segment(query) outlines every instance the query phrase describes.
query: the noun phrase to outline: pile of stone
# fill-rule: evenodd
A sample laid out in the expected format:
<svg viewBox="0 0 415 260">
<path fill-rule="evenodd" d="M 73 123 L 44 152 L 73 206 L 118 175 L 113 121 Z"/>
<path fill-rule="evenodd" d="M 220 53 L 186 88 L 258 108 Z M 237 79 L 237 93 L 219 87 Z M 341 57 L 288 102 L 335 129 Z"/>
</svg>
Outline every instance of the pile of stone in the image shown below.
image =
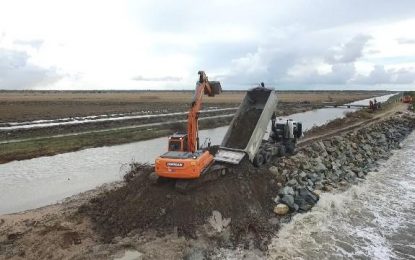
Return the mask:
<svg viewBox="0 0 415 260">
<path fill-rule="evenodd" d="M 391 154 L 391 150 L 399 148 L 400 143 L 415 127 L 415 118 L 410 115 L 400 115 L 393 118 L 353 132 L 333 137 L 328 139 L 315 142 L 299 151 L 296 155 L 275 162 L 270 171 L 277 175 L 278 179 L 282 180 L 279 184 L 281 187 L 278 195 L 274 200 L 277 204 L 273 211 L 279 215 L 283 215 L 289 212 L 304 212 L 310 210 L 317 201 L 321 192 L 325 191 L 329 191 L 340 186 L 346 186 L 350 184 L 355 184 L 360 179 L 364 179 L 368 173 L 377 163 L 378 159 L 387 159 Z"/>
</svg>

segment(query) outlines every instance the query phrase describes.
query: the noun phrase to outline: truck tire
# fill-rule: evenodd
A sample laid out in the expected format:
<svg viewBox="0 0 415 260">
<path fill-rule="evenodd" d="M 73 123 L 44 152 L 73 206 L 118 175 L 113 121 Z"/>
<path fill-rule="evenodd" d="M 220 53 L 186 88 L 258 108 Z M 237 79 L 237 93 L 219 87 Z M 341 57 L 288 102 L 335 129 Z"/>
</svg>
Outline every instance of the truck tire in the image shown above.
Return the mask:
<svg viewBox="0 0 415 260">
<path fill-rule="evenodd" d="M 286 153 L 290 155 L 293 155 L 295 152 L 295 143 L 293 142 L 288 142 L 285 147 Z"/>
<path fill-rule="evenodd" d="M 301 122 L 297 122 L 297 125 L 296 138 L 301 138 L 303 133 L 302 132 L 302 124 Z"/>
<path fill-rule="evenodd" d="M 280 157 L 284 157 L 286 155 L 286 151 L 285 146 L 281 145 L 278 150 L 278 156 Z"/>
<path fill-rule="evenodd" d="M 259 167 L 264 164 L 264 157 L 262 153 L 257 153 L 257 154 L 254 158 L 253 162 L 254 166 Z"/>
<path fill-rule="evenodd" d="M 264 158 L 264 164 L 265 164 L 271 161 L 272 157 L 272 156 L 271 152 L 267 151 L 266 150 L 263 154 Z"/>
</svg>

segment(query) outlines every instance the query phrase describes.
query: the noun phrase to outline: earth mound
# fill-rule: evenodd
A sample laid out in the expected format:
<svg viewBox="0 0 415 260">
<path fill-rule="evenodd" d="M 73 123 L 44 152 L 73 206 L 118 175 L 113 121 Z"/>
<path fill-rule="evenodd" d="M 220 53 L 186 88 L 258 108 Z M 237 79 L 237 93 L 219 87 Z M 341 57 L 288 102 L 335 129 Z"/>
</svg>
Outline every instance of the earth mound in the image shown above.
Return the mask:
<svg viewBox="0 0 415 260">
<path fill-rule="evenodd" d="M 131 170 L 125 177 L 125 185 L 117 189 L 105 193 L 93 199 L 87 204 L 80 208 L 79 212 L 90 217 L 94 224 L 97 232 L 101 234 L 104 240 L 108 242 L 118 236 L 123 237 L 128 235 L 132 231 L 141 233 L 152 230 L 162 234 L 175 232 L 186 237 L 197 238 L 199 228 L 206 224 L 213 211 L 220 212 L 224 218 L 230 219 L 230 241 L 234 245 L 243 243 L 248 234 L 254 240 L 260 243 L 268 239 L 279 226 L 270 224 L 269 219 L 275 216 L 273 212 L 274 203 L 272 199 L 277 195 L 278 191 L 274 175 L 266 169 L 255 169 L 250 162 L 245 160 L 238 166 L 226 169 L 226 174 L 222 174 L 217 180 L 205 183 L 196 189 L 191 190 L 183 194 L 174 189 L 174 182 L 155 183 L 152 179 L 153 167 L 148 165 L 134 164 Z"/>
</svg>

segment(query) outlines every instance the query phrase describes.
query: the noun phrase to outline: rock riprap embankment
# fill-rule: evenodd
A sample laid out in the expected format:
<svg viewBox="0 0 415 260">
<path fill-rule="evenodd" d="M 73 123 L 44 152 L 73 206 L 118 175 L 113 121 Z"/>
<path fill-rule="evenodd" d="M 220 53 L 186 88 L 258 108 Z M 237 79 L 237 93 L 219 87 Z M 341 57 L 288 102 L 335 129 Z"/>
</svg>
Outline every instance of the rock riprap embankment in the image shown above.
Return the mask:
<svg viewBox="0 0 415 260">
<path fill-rule="evenodd" d="M 318 200 L 319 194 L 324 191 L 330 191 L 340 186 L 346 186 L 350 184 L 355 184 L 360 179 L 364 179 L 368 172 L 376 166 L 379 159 L 385 159 L 389 158 L 391 154 L 391 150 L 399 148 L 400 142 L 415 128 L 415 118 L 411 115 L 401 115 L 379 123 L 373 124 L 355 131 L 339 135 L 328 139 L 317 141 L 302 149 L 295 155 L 288 158 L 279 159 L 269 170 L 279 178 L 281 188 L 278 195 L 274 200 L 277 204 L 275 212 L 284 212 L 283 205 L 288 206 L 290 212 L 304 212 L 309 210 Z"/>
</svg>

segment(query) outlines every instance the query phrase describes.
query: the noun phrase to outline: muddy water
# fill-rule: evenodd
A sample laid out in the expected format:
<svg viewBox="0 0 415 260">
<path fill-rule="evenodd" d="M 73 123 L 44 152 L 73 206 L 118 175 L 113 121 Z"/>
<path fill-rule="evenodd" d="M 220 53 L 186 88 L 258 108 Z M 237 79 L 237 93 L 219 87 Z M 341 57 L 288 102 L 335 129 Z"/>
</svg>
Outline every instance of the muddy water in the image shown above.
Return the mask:
<svg viewBox="0 0 415 260">
<path fill-rule="evenodd" d="M 273 240 L 269 254 L 269 259 L 411 259 L 415 259 L 415 131 L 404 141 L 402 150 L 397 150 L 388 161 L 381 163 L 379 170 L 369 174 L 366 180 L 344 192 L 335 194 L 329 193 L 322 195 L 320 200 L 310 213 L 296 215 L 290 223 L 285 225 L 280 231 L 277 238 Z"/>
<path fill-rule="evenodd" d="M 94 188 L 99 185 L 109 182 L 121 180 L 126 170 L 126 166 L 130 161 L 148 162 L 152 163 L 156 157 L 165 151 L 167 147 L 167 141 L 165 137 L 145 141 L 107 147 L 94 148 L 47 157 L 36 158 L 28 160 L 16 161 L 0 165 L 0 214 L 16 212 L 47 205 L 59 201 L 66 197 Z M 320 125 L 336 118 L 343 117 L 346 113 L 356 109 L 332 108 L 326 108 L 295 114 L 288 117 L 303 122 L 305 131 L 315 125 Z M 221 127 L 213 129 L 199 131 L 202 144 L 206 137 L 210 137 L 212 144 L 220 144 L 228 127 Z"/>
<path fill-rule="evenodd" d="M 381 162 L 377 170 L 370 172 L 362 182 L 342 192 L 325 193 L 321 195 L 320 200 L 310 212 L 303 214 L 297 214 L 288 224 L 283 224 L 281 229 L 274 238 L 267 253 L 251 250 L 220 250 L 213 259 L 358 259 L 415 259 L 415 131 L 402 143 L 402 149 L 398 150 L 386 161 Z"/>
</svg>

